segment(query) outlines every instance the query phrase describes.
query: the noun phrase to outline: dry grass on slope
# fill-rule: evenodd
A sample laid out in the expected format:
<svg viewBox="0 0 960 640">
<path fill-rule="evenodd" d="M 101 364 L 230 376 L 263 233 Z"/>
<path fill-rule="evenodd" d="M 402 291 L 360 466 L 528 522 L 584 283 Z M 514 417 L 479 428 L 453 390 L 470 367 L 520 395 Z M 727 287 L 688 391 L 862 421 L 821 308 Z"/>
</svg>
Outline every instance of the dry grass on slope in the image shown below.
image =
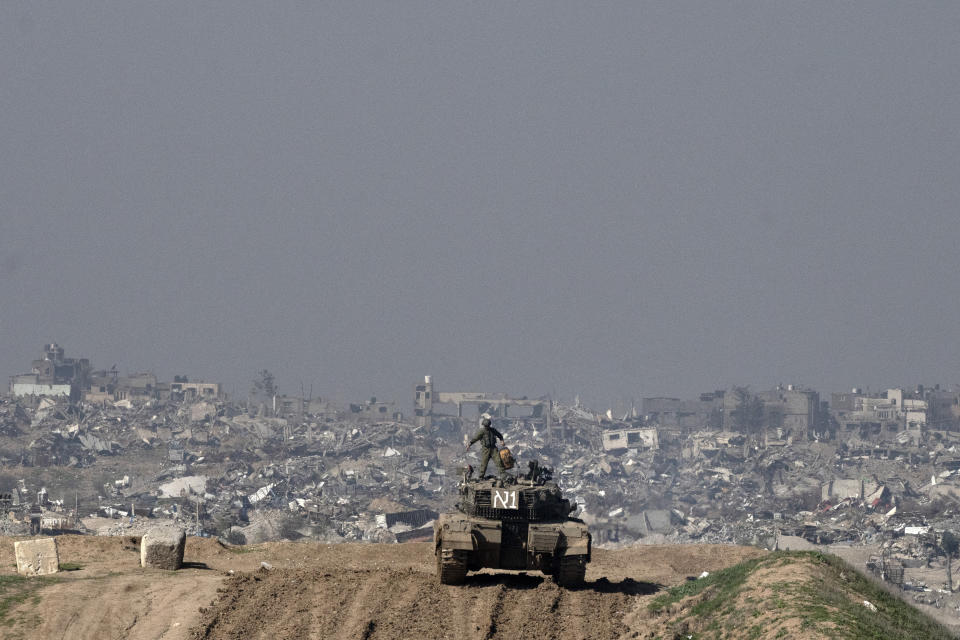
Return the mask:
<svg viewBox="0 0 960 640">
<path fill-rule="evenodd" d="M 714 639 L 839 638 L 846 639 L 896 640 L 904 638 L 948 639 L 953 637 L 945 628 L 906 603 L 883 590 L 836 557 L 813 552 L 778 552 L 750 560 L 672 589 L 654 599 L 647 607 L 652 617 L 643 637 L 651 640 L 673 638 Z"/>
</svg>

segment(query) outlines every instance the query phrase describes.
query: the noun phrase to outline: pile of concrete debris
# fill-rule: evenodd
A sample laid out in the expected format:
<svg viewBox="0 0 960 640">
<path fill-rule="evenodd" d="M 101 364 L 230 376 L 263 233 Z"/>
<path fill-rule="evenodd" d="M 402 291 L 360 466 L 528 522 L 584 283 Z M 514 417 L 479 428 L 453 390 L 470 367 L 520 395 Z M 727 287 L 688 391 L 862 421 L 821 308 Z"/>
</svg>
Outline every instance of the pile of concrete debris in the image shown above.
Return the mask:
<svg viewBox="0 0 960 640">
<path fill-rule="evenodd" d="M 70 406 L 45 399 L 35 402 L 0 400 L 0 458 L 9 487 L 0 485 L 18 522 L 28 522 L 28 505 L 41 506 L 44 527 L 127 534 L 153 518 L 168 518 L 193 534 L 220 535 L 237 542 L 304 537 L 326 540 L 408 541 L 428 538 L 435 513 L 453 508 L 463 467 L 478 464 L 476 449 L 464 455 L 465 443 L 476 427 L 474 419 L 445 419 L 425 428 L 401 420 L 359 421 L 342 414 L 308 414 L 290 419 L 253 415 L 243 406 L 224 401 L 119 403 L 109 406 Z M 577 515 L 590 525 L 596 544 L 614 546 L 642 541 L 727 542 L 775 546 L 778 536 L 797 536 L 812 542 L 878 542 L 895 539 L 916 526 L 942 530 L 960 504 L 960 440 L 938 433 L 935 440 L 818 442 L 778 441 L 724 431 L 694 431 L 648 424 L 630 414 L 619 420 L 575 406 L 552 403 L 551 425 L 563 428 L 539 431 L 523 418 L 493 417 L 520 464 L 535 459 L 552 468 L 561 487 L 579 505 Z"/>
</svg>

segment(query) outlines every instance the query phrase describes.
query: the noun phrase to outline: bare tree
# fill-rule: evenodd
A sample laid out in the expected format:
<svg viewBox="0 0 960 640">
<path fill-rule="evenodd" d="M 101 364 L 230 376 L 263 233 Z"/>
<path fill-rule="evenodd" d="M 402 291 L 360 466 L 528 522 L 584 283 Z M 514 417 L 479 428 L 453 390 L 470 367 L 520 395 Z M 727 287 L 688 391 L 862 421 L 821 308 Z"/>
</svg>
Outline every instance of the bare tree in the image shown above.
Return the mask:
<svg viewBox="0 0 960 640">
<path fill-rule="evenodd" d="M 747 387 L 735 387 L 733 391 L 737 403 L 730 415 L 735 429 L 750 438 L 757 438 L 762 432 L 764 424 L 764 403 L 760 398 L 750 392 Z"/>
<path fill-rule="evenodd" d="M 268 369 L 264 369 L 257 372 L 256 377 L 253 381 L 253 386 L 251 390 L 251 395 L 259 399 L 269 399 L 277 394 L 277 388 L 274 375 Z"/>
<path fill-rule="evenodd" d="M 950 531 L 944 531 L 941 536 L 940 547 L 945 556 L 946 562 L 947 587 L 948 591 L 953 592 L 952 565 L 952 558 L 960 549 L 960 539 Z"/>
</svg>

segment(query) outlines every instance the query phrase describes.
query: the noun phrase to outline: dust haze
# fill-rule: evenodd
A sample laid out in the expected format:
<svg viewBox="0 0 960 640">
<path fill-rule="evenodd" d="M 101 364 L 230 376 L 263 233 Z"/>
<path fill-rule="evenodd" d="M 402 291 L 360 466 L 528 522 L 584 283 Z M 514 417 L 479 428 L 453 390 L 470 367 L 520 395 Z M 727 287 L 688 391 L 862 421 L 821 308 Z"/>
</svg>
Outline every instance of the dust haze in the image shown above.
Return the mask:
<svg viewBox="0 0 960 640">
<path fill-rule="evenodd" d="M 700 2 L 591 5 L 539 3 L 450 6 L 440 3 L 263 6 L 257 3 L 115 5 L 81 2 L 60 6 L 15 2 L 0 7 L 0 208 L 1 359 L 9 375 L 42 344 L 54 340 L 128 371 L 150 369 L 165 379 L 186 371 L 223 380 L 232 392 L 246 392 L 252 372 L 267 366 L 285 392 L 311 386 L 344 401 L 375 395 L 400 402 L 409 396 L 409 381 L 430 372 L 460 387 L 582 397 L 595 405 L 623 407 L 645 395 L 692 394 L 732 384 L 797 383 L 822 389 L 955 380 L 957 303 L 958 77 L 957 6 L 906 7 L 899 3 L 717 6 Z"/>
<path fill-rule="evenodd" d="M 946 637 L 960 629 L 954 562 L 960 552 L 960 344 L 957 340 L 960 256 L 960 5 L 948 3 L 556 3 L 257 3 L 2 3 L 0 14 L 0 371 L 0 537 L 0 623 L 25 638 L 76 634 L 221 638 L 258 630 L 266 637 L 398 637 L 415 617 L 422 637 L 670 637 L 753 624 L 758 638 L 794 636 L 811 607 L 837 613 L 816 622 L 810 634 L 870 629 L 873 637 Z M 117 608 L 89 608 L 89 578 L 96 578 Z M 783 607 L 774 582 L 789 572 L 801 577 Z"/>
</svg>

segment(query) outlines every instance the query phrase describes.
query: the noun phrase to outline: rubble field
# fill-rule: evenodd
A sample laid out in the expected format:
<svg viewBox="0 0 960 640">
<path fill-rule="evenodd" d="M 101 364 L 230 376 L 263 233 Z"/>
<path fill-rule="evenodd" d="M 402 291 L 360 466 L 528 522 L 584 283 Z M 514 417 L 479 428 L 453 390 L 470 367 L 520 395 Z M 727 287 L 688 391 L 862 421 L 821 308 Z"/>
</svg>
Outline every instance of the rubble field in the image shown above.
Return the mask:
<svg viewBox="0 0 960 640">
<path fill-rule="evenodd" d="M 100 536 L 138 537 L 159 524 L 175 525 L 193 536 L 217 538 L 234 545 L 303 540 L 321 543 L 412 543 L 430 540 L 436 515 L 455 508 L 458 486 L 470 465 L 478 466 L 479 450 L 464 450 L 476 427 L 474 418 L 434 417 L 430 425 L 416 425 L 397 415 L 330 411 L 279 416 L 226 400 L 173 401 L 156 399 L 72 405 L 45 398 L 0 398 L 0 535 L 83 533 Z M 960 431 L 925 429 L 841 431 L 843 437 L 811 431 L 806 437 L 779 437 L 777 430 L 744 433 L 699 425 L 661 424 L 648 417 L 594 413 L 582 406 L 552 402 L 545 415 L 492 417 L 518 462 L 517 474 L 534 460 L 550 468 L 565 497 L 577 506 L 573 515 L 589 525 L 595 549 L 615 550 L 639 544 L 746 545 L 768 550 L 845 549 L 843 557 L 912 604 L 952 627 L 960 624 L 960 593 L 955 590 L 960 551 L 954 532 L 960 530 Z"/>
</svg>

